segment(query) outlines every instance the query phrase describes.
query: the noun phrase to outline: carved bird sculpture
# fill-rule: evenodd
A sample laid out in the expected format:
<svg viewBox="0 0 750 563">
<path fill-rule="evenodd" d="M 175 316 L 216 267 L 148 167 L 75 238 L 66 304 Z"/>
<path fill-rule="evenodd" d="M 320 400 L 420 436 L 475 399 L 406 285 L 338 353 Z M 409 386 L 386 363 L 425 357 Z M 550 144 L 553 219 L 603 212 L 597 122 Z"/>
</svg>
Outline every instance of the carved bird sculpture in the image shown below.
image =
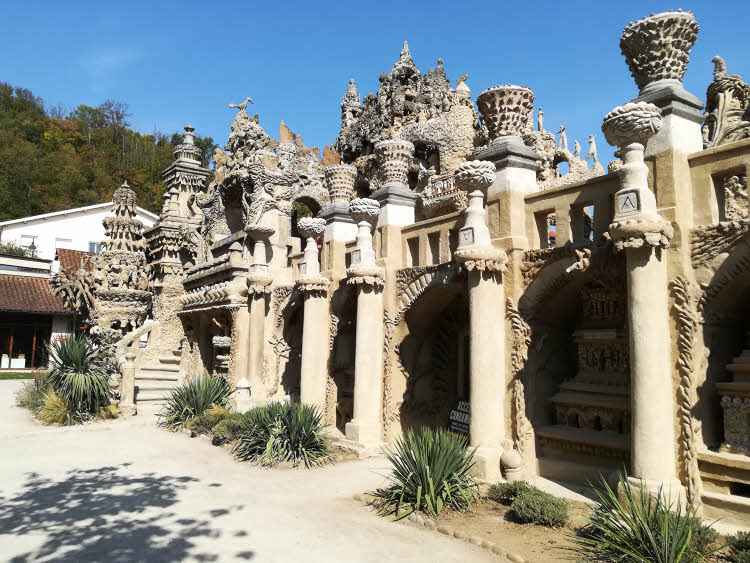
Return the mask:
<svg viewBox="0 0 750 563">
<path fill-rule="evenodd" d="M 246 97 L 245 101 L 240 104 L 228 104 L 229 109 L 230 108 L 237 108 L 241 110 L 241 111 L 245 111 L 247 106 L 248 102 L 252 104 L 254 103 L 252 99 L 250 97 Z"/>
</svg>

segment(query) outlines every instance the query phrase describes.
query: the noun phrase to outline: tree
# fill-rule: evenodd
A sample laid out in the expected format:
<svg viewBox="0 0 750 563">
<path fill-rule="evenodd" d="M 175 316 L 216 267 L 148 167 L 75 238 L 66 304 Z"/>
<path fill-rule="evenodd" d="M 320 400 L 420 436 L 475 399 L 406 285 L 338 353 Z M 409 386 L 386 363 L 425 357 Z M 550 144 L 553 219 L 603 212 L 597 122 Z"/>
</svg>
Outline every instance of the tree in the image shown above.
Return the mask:
<svg viewBox="0 0 750 563">
<path fill-rule="evenodd" d="M 131 116 L 129 112 L 129 104 L 122 102 L 108 99 L 97 108 L 104 114 L 107 125 L 110 129 L 112 134 L 112 141 L 115 145 L 124 138 L 124 131 L 130 124 L 127 118 Z"/>
</svg>

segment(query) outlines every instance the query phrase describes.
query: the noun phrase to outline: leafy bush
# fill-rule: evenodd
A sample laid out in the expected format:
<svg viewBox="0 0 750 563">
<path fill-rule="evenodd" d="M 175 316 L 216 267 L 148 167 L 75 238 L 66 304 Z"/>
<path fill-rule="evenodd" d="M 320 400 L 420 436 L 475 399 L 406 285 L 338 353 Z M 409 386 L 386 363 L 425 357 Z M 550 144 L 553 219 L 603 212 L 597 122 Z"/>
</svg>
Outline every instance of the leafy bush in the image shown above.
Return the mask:
<svg viewBox="0 0 750 563">
<path fill-rule="evenodd" d="M 231 442 L 237 439 L 240 433 L 245 427 L 246 422 L 244 413 L 229 413 L 226 417 L 213 427 L 211 431 L 212 435 L 212 444 L 219 445 Z"/>
<path fill-rule="evenodd" d="M 45 424 L 50 425 L 63 425 L 68 426 L 78 422 L 75 412 L 67 401 L 53 390 L 49 388 L 44 394 L 42 398 L 42 403 L 35 413 L 38 419 Z"/>
<path fill-rule="evenodd" d="M 393 448 L 386 451 L 386 456 L 393 468 L 388 478 L 390 485 L 377 491 L 381 513 L 394 515 L 396 520 L 406 517 L 413 512 L 422 510 L 434 517 L 438 517 L 444 507 L 462 511 L 470 509 L 478 494 L 477 485 L 470 473 L 474 463 L 474 450 L 468 450 L 466 441 L 455 438 L 442 429 L 421 428 L 418 432 L 408 431 L 398 440 Z"/>
<path fill-rule="evenodd" d="M 199 434 L 207 434 L 230 413 L 225 407 L 217 405 L 213 405 L 196 417 L 189 420 L 185 427 Z"/>
<path fill-rule="evenodd" d="M 252 409 L 244 414 L 244 428 L 239 434 L 239 440 L 232 451 L 240 461 L 248 461 L 266 466 L 272 466 L 282 462 L 291 462 L 295 467 L 303 462 L 307 468 L 320 465 L 329 460 L 321 414 L 315 407 L 294 403 L 272 403 L 265 406 Z"/>
<path fill-rule="evenodd" d="M 229 384 L 224 378 L 204 375 L 192 379 L 174 388 L 170 393 L 162 410 L 158 415 L 160 425 L 174 430 L 184 427 L 190 419 L 197 417 L 212 406 L 225 406 L 228 402 L 231 391 Z"/>
<path fill-rule="evenodd" d="M 16 393 L 15 398 L 15 404 L 19 407 L 28 409 L 34 413 L 40 409 L 43 403 L 44 396 L 49 387 L 46 377 L 41 377 L 24 383 Z"/>
<path fill-rule="evenodd" d="M 519 491 L 511 505 L 511 512 L 521 523 L 531 523 L 551 527 L 560 527 L 566 524 L 568 517 L 568 510 L 567 503 L 562 499 L 558 498 L 535 487 L 528 487 L 527 489 Z"/>
<path fill-rule="evenodd" d="M 97 419 L 102 420 L 114 419 L 118 418 L 120 414 L 119 407 L 118 403 L 111 403 L 105 407 L 104 407 L 97 412 L 96 417 Z"/>
<path fill-rule="evenodd" d="M 684 509 L 680 502 L 668 504 L 661 490 L 654 497 L 647 492 L 642 484 L 634 491 L 625 476 L 620 476 L 619 483 L 620 496 L 602 479 L 600 485 L 594 488 L 599 504 L 576 540 L 593 561 L 629 561 L 667 563 L 702 561 L 711 553 L 709 545 L 716 542 L 716 535 L 708 532 L 690 508 Z"/>
<path fill-rule="evenodd" d="M 82 417 L 95 414 L 110 403 L 109 372 L 109 363 L 91 340 L 84 336 L 75 335 L 64 340 L 57 341 L 49 347 L 49 354 L 51 369 L 47 379 L 52 389 L 69 404 L 74 412 L 81 413 Z"/>
<path fill-rule="evenodd" d="M 508 504 L 512 503 L 515 498 L 520 494 L 531 489 L 531 485 L 525 481 L 514 481 L 510 482 L 506 482 L 493 484 L 488 490 L 486 495 L 489 499 L 499 503 Z"/>
<path fill-rule="evenodd" d="M 6 242 L 0 242 L 0 254 L 16 256 L 22 257 L 29 256 L 29 252 L 23 247 L 12 241 Z"/>
<path fill-rule="evenodd" d="M 727 536 L 726 540 L 730 550 L 730 554 L 734 557 L 736 561 L 746 561 L 750 563 L 750 532 L 745 531 L 741 531 L 735 534 Z"/>
</svg>

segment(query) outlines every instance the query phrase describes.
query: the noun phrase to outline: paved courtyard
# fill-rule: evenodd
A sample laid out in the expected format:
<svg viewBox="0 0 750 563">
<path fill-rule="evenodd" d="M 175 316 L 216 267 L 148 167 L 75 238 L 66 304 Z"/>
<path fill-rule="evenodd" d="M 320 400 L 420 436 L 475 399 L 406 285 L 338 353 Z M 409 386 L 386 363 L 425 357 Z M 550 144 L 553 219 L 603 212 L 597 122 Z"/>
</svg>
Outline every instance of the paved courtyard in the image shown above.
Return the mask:
<svg viewBox="0 0 750 563">
<path fill-rule="evenodd" d="M 238 561 L 278 562 L 298 561 L 498 561 L 497 557 L 462 542 L 373 515 L 351 499 L 353 494 L 378 487 L 386 471 L 384 459 L 347 462 L 315 470 L 264 470 L 235 462 L 225 450 L 211 446 L 207 441 L 132 423 L 136 419 L 71 428 L 49 428 L 34 423 L 26 411 L 13 406 L 13 395 L 21 382 L 0 380 L 0 561 Z"/>
</svg>

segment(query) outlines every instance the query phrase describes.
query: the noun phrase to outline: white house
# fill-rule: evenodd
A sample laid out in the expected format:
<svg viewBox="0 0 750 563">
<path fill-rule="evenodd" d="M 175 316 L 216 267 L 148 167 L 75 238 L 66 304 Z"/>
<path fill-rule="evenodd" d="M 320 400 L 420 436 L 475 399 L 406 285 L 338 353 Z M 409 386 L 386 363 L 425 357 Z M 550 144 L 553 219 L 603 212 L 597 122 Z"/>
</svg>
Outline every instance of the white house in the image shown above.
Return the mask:
<svg viewBox="0 0 750 563">
<path fill-rule="evenodd" d="M 0 242 L 12 242 L 28 249 L 32 248 L 33 256 L 43 259 L 54 260 L 57 248 L 62 248 L 86 252 L 99 252 L 101 242 L 105 237 L 102 221 L 105 217 L 113 215 L 111 202 L 0 222 Z M 136 218 L 143 223 L 146 230 L 150 228 L 159 220 L 158 216 L 137 206 Z"/>
</svg>

